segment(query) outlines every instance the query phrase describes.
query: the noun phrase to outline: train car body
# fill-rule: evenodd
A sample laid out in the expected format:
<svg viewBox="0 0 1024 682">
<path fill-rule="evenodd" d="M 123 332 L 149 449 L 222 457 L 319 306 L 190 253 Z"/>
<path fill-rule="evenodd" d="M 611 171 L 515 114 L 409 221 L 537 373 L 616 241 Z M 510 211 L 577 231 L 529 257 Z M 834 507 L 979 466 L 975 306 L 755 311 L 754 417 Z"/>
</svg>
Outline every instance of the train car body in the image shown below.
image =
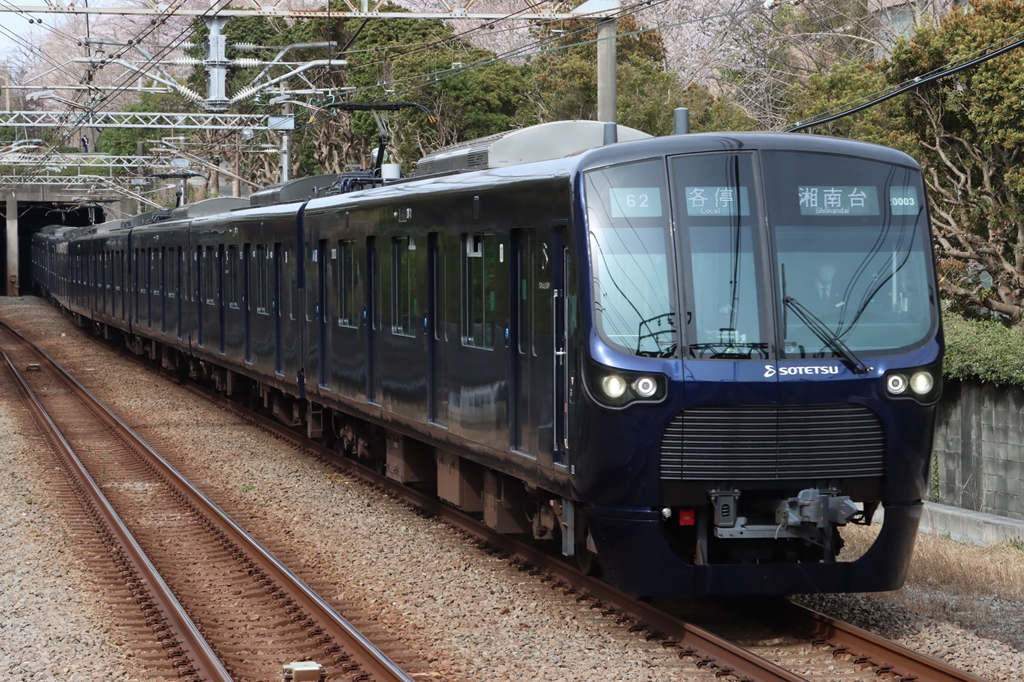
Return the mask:
<svg viewBox="0 0 1024 682">
<path fill-rule="evenodd" d="M 129 346 L 235 393 L 246 390 L 284 421 L 351 454 L 376 461 L 399 481 L 435 486 L 439 495 L 502 530 L 561 540 L 562 551 L 592 568 L 595 554 L 608 581 L 626 591 L 647 595 L 782 594 L 896 589 L 906 576 L 928 481 L 935 404 L 940 392 L 943 342 L 923 183 L 917 163 L 897 151 L 861 143 L 802 135 L 720 133 L 643 139 L 596 147 L 600 139 L 567 150 L 539 135 L 516 138 L 513 161 L 503 165 L 494 145 L 488 166 L 475 171 L 466 159 L 486 158 L 472 143 L 430 156 L 420 168 L 470 167 L 358 191 L 182 217 L 159 223 L 36 237 L 39 286 L 85 321 L 124 334 Z M 869 522 L 881 503 L 886 518 L 875 545 L 855 561 L 839 561 L 843 525 Z M 126 280 L 116 273 L 121 250 L 128 250 Z"/>
</svg>

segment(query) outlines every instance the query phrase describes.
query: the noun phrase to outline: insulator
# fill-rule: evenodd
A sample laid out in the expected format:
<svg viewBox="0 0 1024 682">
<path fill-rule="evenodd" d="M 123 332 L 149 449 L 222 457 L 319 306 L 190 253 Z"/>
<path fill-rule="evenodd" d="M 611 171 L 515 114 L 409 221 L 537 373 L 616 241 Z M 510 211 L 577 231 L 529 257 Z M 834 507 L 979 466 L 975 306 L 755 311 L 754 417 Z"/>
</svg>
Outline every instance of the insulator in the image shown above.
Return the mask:
<svg viewBox="0 0 1024 682">
<path fill-rule="evenodd" d="M 230 47 L 237 50 L 246 51 L 254 51 L 260 49 L 266 49 L 254 43 L 234 43 Z"/>
<path fill-rule="evenodd" d="M 249 87 L 244 88 L 231 98 L 233 102 L 238 102 L 243 101 L 254 95 L 259 92 L 260 88 L 256 87 L 249 86 Z"/>
<path fill-rule="evenodd" d="M 187 50 L 190 49 L 195 49 L 200 46 L 193 43 L 181 43 L 176 46 L 177 49 Z"/>
<path fill-rule="evenodd" d="M 248 68 L 260 66 L 264 64 L 263 60 L 252 58 L 240 58 L 238 59 L 231 60 L 231 64 L 243 68 Z"/>
<path fill-rule="evenodd" d="M 173 64 L 180 66 L 193 66 L 202 65 L 204 62 L 200 59 L 189 57 L 181 57 L 170 60 Z"/>
</svg>

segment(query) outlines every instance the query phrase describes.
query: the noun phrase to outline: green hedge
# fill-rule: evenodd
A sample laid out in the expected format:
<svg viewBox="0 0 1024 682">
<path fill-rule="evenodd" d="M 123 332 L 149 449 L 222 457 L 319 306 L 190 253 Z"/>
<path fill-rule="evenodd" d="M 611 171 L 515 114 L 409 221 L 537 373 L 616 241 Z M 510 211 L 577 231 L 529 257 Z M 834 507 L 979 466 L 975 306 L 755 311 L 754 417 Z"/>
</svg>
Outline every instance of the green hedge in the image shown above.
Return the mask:
<svg viewBox="0 0 1024 682">
<path fill-rule="evenodd" d="M 967 320 L 945 310 L 943 319 L 946 348 L 944 363 L 944 377 L 954 379 L 977 379 L 997 385 L 1012 385 L 1024 387 L 1024 333 L 994 322 Z"/>
</svg>

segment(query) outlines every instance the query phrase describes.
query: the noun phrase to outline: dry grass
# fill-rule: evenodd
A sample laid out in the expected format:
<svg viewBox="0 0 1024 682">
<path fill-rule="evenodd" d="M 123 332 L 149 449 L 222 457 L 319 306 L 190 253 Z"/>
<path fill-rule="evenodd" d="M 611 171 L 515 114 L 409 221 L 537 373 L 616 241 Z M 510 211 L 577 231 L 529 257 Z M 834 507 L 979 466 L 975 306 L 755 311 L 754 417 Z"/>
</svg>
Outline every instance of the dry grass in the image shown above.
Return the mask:
<svg viewBox="0 0 1024 682">
<path fill-rule="evenodd" d="M 949 591 L 967 597 L 998 597 L 1024 601 L 1024 548 L 1019 544 L 1003 543 L 983 548 L 969 543 L 957 542 L 949 538 L 935 535 L 919 535 L 906 586 L 919 589 Z M 842 558 L 848 561 L 860 556 L 874 542 L 880 527 L 848 526 L 842 533 L 847 542 Z"/>
<path fill-rule="evenodd" d="M 949 538 L 935 535 L 919 535 L 906 584 L 901 590 L 864 596 L 869 602 L 875 600 L 915 614 L 922 619 L 956 624 L 981 636 L 1000 640 L 1019 650 L 1024 650 L 1024 547 L 1019 543 L 1006 543 L 985 547 L 955 541 Z M 847 543 L 841 558 L 849 562 L 864 553 L 877 537 L 880 526 L 866 527 L 846 527 L 843 533 Z"/>
</svg>

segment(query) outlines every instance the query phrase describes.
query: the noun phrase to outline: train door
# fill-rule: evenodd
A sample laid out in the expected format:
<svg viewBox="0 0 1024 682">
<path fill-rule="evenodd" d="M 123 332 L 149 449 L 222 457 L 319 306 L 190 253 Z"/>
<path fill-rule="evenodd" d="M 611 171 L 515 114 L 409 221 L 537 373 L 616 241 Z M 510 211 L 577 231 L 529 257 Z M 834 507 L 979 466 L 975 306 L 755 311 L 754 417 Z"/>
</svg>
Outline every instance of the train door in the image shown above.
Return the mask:
<svg viewBox="0 0 1024 682">
<path fill-rule="evenodd" d="M 531 250 L 531 230 L 517 229 L 511 232 L 510 275 L 510 299 L 509 303 L 510 323 L 509 336 L 511 388 L 510 413 L 510 448 L 514 451 L 532 454 L 536 452 L 536 443 L 529 435 L 536 429 L 530 428 L 533 422 L 531 411 L 531 343 L 533 335 L 532 314 L 534 294 L 530 274 Z"/>
<path fill-rule="evenodd" d="M 283 252 L 282 243 L 278 242 L 274 244 L 272 255 L 273 265 L 273 288 L 272 309 L 275 339 L 275 372 L 280 375 L 283 371 L 282 358 L 282 345 L 283 341 L 282 330 L 282 270 Z"/>
<path fill-rule="evenodd" d="M 129 264 L 128 249 L 122 249 L 118 252 L 119 264 L 120 305 L 120 314 L 121 322 L 124 323 L 129 320 L 127 311 L 129 298 L 128 297 L 128 285 L 129 279 L 127 275 Z"/>
<path fill-rule="evenodd" d="M 243 316 L 244 336 L 244 361 L 248 363 L 251 362 L 251 329 L 250 296 L 250 252 L 252 247 L 250 243 L 245 243 L 243 248 L 242 269 L 243 267 L 242 279 L 242 298 L 241 303 Z"/>
<path fill-rule="evenodd" d="M 449 405 L 446 356 L 447 343 L 446 288 L 446 267 L 444 234 L 436 232 L 428 233 L 427 247 L 428 253 L 427 269 L 428 289 L 426 341 L 428 360 L 428 418 L 430 422 L 445 427 L 448 423 Z"/>
<path fill-rule="evenodd" d="M 177 303 L 177 337 L 180 341 L 183 335 L 183 297 L 182 276 L 183 260 L 186 253 L 180 245 L 177 249 L 177 256 L 175 259 L 175 295 Z"/>
<path fill-rule="evenodd" d="M 201 347 L 204 342 L 204 335 L 203 312 L 202 308 L 204 295 L 202 277 L 202 264 L 203 250 L 202 246 L 197 246 L 194 259 L 196 276 L 195 279 L 195 297 L 196 313 L 197 335 L 197 345 Z"/>
<path fill-rule="evenodd" d="M 224 294 L 225 290 L 224 286 L 225 282 L 224 273 L 226 265 L 225 256 L 225 248 L 223 244 L 218 245 L 216 266 L 217 270 L 217 293 L 216 297 L 219 332 L 219 350 L 221 354 L 225 353 L 226 343 L 226 330 L 225 309 L 226 303 Z"/>
<path fill-rule="evenodd" d="M 108 277 L 107 256 L 107 252 L 103 250 L 99 253 L 101 274 L 100 283 L 100 296 L 102 300 L 100 306 L 100 311 L 103 317 L 107 317 L 107 303 L 108 299 L 107 288 Z"/>
<path fill-rule="evenodd" d="M 161 311 L 160 315 L 161 323 L 161 333 L 166 333 L 167 329 L 167 311 L 168 283 L 167 271 L 170 263 L 167 259 L 167 251 L 166 247 L 161 247 L 160 251 L 159 264 L 160 290 L 160 303 Z"/>
<path fill-rule="evenodd" d="M 137 328 L 140 323 L 141 296 L 140 291 L 142 284 L 145 281 L 140 279 L 140 271 L 141 265 L 139 257 L 140 253 L 140 248 L 134 248 L 132 266 L 133 271 L 132 276 L 134 299 L 134 307 L 133 314 L 134 324 Z"/>
<path fill-rule="evenodd" d="M 328 380 L 329 349 L 327 340 L 328 334 L 328 265 L 327 240 L 319 240 L 317 247 L 316 259 L 317 267 L 317 292 L 316 315 L 318 334 L 319 375 L 318 386 L 327 386 Z"/>
<path fill-rule="evenodd" d="M 568 435 L 568 403 L 570 395 L 570 366 L 568 355 L 568 327 L 567 320 L 569 309 L 567 303 L 569 267 L 565 225 L 555 226 L 552 237 L 552 340 L 554 397 L 552 419 L 554 440 L 553 463 L 563 466 L 567 465 L 567 453 L 570 446 Z"/>
<path fill-rule="evenodd" d="M 364 312 L 367 345 L 366 352 L 367 359 L 366 366 L 366 396 L 368 402 L 376 403 L 379 397 L 378 387 L 377 354 L 378 337 L 380 332 L 379 327 L 378 294 L 379 290 L 379 264 L 377 251 L 376 238 L 371 236 L 366 239 L 366 264 L 367 268 L 366 289 L 366 298 Z"/>
<path fill-rule="evenodd" d="M 146 273 L 147 301 L 147 328 L 151 329 L 153 321 L 153 287 L 154 283 L 153 272 L 157 250 L 151 248 L 146 250 L 147 254 Z"/>
</svg>

